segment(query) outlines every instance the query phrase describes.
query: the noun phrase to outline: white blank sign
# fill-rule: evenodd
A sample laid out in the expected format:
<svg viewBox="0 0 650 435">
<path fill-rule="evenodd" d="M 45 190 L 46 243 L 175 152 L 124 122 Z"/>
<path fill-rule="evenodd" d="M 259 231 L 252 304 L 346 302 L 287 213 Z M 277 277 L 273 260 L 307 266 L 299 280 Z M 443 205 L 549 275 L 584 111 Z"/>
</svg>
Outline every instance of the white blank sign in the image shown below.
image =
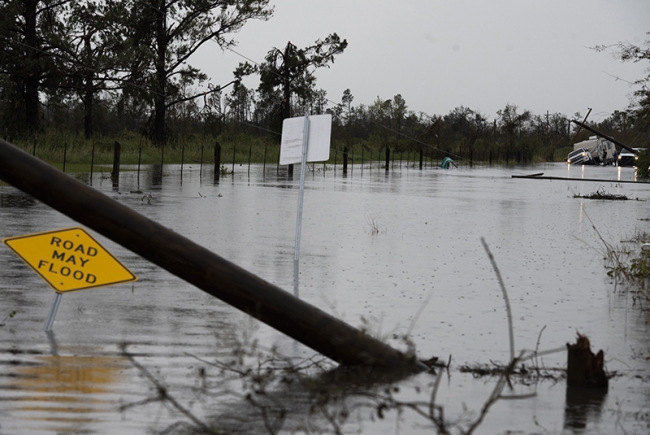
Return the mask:
<svg viewBox="0 0 650 435">
<path fill-rule="evenodd" d="M 325 161 L 329 159 L 331 134 L 331 128 L 332 118 L 330 114 L 309 116 L 309 134 L 308 143 L 307 162 Z M 280 156 L 280 164 L 285 165 L 300 163 L 302 160 L 302 151 L 304 131 L 305 117 L 285 118 L 283 122 Z"/>
</svg>

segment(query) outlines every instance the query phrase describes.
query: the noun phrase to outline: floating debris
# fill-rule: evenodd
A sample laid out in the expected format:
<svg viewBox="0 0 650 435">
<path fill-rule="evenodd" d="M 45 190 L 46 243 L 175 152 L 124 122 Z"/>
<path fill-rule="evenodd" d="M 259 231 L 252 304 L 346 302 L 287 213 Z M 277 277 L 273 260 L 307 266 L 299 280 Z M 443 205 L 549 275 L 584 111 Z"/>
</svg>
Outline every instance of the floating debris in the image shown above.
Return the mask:
<svg viewBox="0 0 650 435">
<path fill-rule="evenodd" d="M 617 194 L 611 194 L 606 192 L 601 188 L 595 192 L 588 195 L 574 194 L 574 198 L 594 199 L 597 200 L 627 200 L 631 199 L 625 195 Z"/>
</svg>

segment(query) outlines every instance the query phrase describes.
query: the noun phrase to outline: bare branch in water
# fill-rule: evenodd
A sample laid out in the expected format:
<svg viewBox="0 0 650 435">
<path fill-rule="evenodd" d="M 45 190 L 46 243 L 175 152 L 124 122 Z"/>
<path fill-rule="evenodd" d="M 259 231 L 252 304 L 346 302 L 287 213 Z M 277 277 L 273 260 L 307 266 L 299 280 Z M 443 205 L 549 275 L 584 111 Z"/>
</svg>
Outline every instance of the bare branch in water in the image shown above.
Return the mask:
<svg viewBox="0 0 650 435">
<path fill-rule="evenodd" d="M 173 396 L 169 395 L 166 387 L 150 372 L 143 366 L 133 358 L 133 357 L 127 350 L 127 344 L 122 344 L 121 346 L 122 356 L 128 358 L 134 367 L 138 369 L 142 375 L 154 385 L 158 394 L 157 397 L 149 398 L 139 402 L 120 406 L 120 412 L 130 408 L 158 401 L 170 403 L 169 404 L 190 420 L 204 433 L 213 433 L 213 430 L 210 428 L 176 400 Z"/>
<path fill-rule="evenodd" d="M 500 271 L 492 254 L 484 238 L 482 236 L 481 241 L 491 263 L 496 275 L 503 294 L 507 312 L 508 323 L 509 327 L 510 349 L 510 360 L 514 362 L 515 356 L 514 333 L 512 315 L 511 309 L 507 292 Z"/>
</svg>

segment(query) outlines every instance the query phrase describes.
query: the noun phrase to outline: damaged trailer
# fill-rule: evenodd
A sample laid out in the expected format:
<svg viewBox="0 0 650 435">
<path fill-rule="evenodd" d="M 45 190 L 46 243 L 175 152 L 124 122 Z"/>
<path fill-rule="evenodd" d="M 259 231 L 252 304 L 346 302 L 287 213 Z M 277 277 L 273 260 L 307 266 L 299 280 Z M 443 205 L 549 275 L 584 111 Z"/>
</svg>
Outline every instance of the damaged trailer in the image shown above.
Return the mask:
<svg viewBox="0 0 650 435">
<path fill-rule="evenodd" d="M 614 143 L 604 138 L 595 136 L 591 136 L 588 140 L 582 141 L 574 144 L 572 152 L 568 154 L 567 162 L 570 164 L 577 164 L 612 165 L 616 163 L 617 155 L 616 147 Z"/>
</svg>

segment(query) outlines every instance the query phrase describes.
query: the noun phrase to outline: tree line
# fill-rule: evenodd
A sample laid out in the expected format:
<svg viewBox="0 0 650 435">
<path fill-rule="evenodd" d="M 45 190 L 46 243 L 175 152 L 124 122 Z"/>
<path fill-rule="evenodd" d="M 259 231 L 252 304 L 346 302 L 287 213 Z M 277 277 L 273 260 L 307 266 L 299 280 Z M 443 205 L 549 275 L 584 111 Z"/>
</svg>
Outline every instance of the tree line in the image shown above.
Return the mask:
<svg viewBox="0 0 650 435">
<path fill-rule="evenodd" d="M 262 63 L 241 63 L 230 77 L 217 84 L 190 63 L 200 46 L 212 40 L 225 50 L 237 44 L 233 36 L 250 20 L 270 20 L 274 11 L 268 0 L 0 0 L 0 134 L 9 140 L 55 131 L 93 138 L 132 132 L 142 135 L 158 146 L 199 137 L 230 137 L 243 134 L 278 142 L 282 119 L 295 115 L 329 113 L 333 116 L 333 145 L 355 150 L 388 148 L 397 152 L 431 150 L 473 159 L 492 153 L 523 162 L 534 160 L 557 160 L 557 152 L 590 135 L 584 131 L 577 135 L 569 120 L 583 118 L 578 112 L 570 117 L 560 113 L 534 114 L 511 103 L 490 117 L 470 108 L 460 106 L 441 116 L 411 111 L 402 95 L 377 99 L 370 104 L 353 105 L 354 96 L 348 88 L 337 102 L 329 99 L 325 90 L 317 88 L 315 69 L 331 66 L 348 45 L 335 32 L 303 48 L 290 43 L 270 50 Z M 634 147 L 648 138 L 648 97 L 645 77 L 633 105 L 592 126 Z M 620 58 L 634 62 L 648 59 L 648 49 L 619 43 Z M 258 87 L 246 88 L 242 79 L 252 75 L 259 77 Z"/>
<path fill-rule="evenodd" d="M 235 45 L 234 35 L 251 19 L 268 20 L 274 11 L 267 0 L 0 0 L 0 86 L 2 123 L 7 137 L 37 133 L 49 126 L 70 125 L 71 119 L 82 120 L 86 138 L 108 130 L 110 125 L 125 129 L 144 129 L 155 143 L 161 145 L 168 141 L 168 120 L 183 115 L 184 107 L 199 98 L 206 99 L 226 86 L 209 86 L 207 75 L 190 64 L 190 59 L 203 44 L 213 40 L 223 49 Z M 204 86 L 208 89 L 194 94 L 198 86 Z"/>
</svg>

